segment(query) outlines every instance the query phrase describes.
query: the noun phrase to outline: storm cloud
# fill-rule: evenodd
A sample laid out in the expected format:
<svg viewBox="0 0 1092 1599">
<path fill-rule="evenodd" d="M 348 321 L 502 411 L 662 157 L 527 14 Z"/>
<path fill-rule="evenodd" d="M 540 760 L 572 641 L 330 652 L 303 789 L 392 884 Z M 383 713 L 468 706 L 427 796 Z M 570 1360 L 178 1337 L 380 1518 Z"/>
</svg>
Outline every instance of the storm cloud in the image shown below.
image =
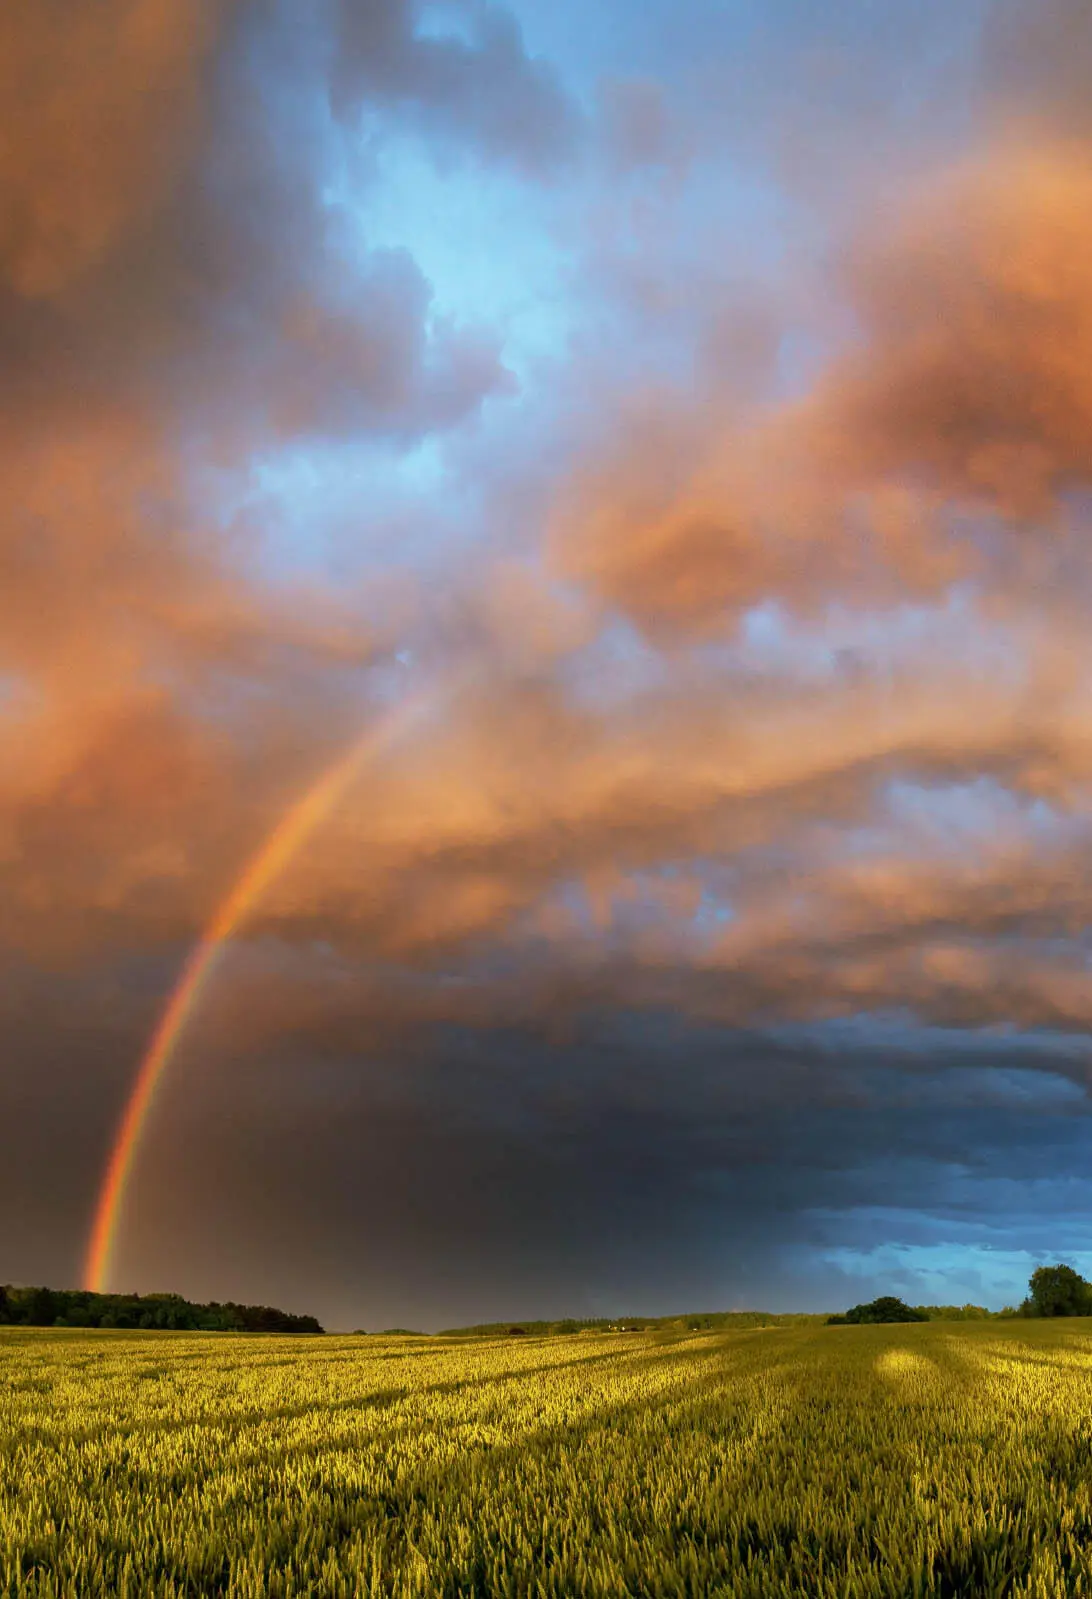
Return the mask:
<svg viewBox="0 0 1092 1599">
<path fill-rule="evenodd" d="M 941 7 L 846 8 L 829 30 L 791 6 L 614 15 L 566 40 L 532 9 L 339 0 L 307 12 L 266 0 L 50 2 L 0 19 L 0 85 L 22 133 L 0 152 L 0 922 L 6 1244 L 0 1279 L 73 1281 L 103 1165 L 137 1063 L 189 949 L 263 838 L 352 741 L 411 701 L 425 709 L 363 763 L 351 790 L 251 909 L 171 1067 L 119 1242 L 118 1284 L 272 1300 L 350 1325 L 750 1304 L 828 1305 L 888 1282 L 913 1297 L 1011 1299 L 1039 1256 L 1083 1248 L 1067 1219 L 1088 1152 L 1090 721 L 1087 626 L 1092 435 L 1092 134 L 1081 86 L 1092 30 L 1080 6 L 982 5 L 954 24 Z"/>
</svg>

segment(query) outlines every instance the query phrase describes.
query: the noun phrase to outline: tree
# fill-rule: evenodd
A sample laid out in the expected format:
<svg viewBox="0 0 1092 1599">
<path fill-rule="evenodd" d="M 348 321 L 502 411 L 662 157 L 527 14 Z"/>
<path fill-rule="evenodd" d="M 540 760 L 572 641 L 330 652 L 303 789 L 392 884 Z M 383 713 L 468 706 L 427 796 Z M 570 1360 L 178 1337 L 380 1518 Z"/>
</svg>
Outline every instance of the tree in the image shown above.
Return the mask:
<svg viewBox="0 0 1092 1599">
<path fill-rule="evenodd" d="M 46 1288 L 37 1286 L 14 1288 L 9 1285 L 7 1289 L 10 1321 L 20 1324 L 35 1326 L 51 1326 L 59 1314 L 63 1314 L 64 1308 L 61 1296 Z"/>
<path fill-rule="evenodd" d="M 895 1296 L 882 1296 L 873 1301 L 852 1307 L 844 1316 L 833 1316 L 828 1319 L 828 1325 L 851 1324 L 874 1324 L 924 1322 L 929 1320 L 927 1313 L 922 1310 L 908 1305 Z"/>
<path fill-rule="evenodd" d="M 1092 1315 L 1092 1285 L 1069 1266 L 1059 1263 L 1051 1266 L 1042 1266 L 1033 1271 L 1029 1280 L 1029 1299 L 1026 1304 L 1031 1315 L 1046 1317 Z"/>
</svg>

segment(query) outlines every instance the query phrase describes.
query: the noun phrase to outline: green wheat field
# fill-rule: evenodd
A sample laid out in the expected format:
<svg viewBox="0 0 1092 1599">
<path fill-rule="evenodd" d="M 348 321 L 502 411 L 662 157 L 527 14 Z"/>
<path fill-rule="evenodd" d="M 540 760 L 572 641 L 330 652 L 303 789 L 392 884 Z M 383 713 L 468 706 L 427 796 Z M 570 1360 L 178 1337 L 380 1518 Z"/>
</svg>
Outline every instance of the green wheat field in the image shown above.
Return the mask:
<svg viewBox="0 0 1092 1599">
<path fill-rule="evenodd" d="M 0 1332 L 0 1592 L 7 1595 L 734 1595 L 1092 1595 L 1092 1321 L 812 1327 L 691 1334 L 642 1333 L 482 1339 L 331 1337 L 321 1339 L 15 1329 Z"/>
</svg>

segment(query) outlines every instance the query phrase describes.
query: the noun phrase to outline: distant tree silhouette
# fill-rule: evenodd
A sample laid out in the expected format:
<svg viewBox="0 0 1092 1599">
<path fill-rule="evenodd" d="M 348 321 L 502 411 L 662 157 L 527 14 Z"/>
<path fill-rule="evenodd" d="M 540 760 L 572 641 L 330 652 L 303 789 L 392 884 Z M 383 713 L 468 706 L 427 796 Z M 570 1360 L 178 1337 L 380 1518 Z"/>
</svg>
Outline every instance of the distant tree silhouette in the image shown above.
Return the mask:
<svg viewBox="0 0 1092 1599">
<path fill-rule="evenodd" d="M 1092 1315 L 1092 1285 L 1069 1266 L 1060 1263 L 1036 1268 L 1029 1280 L 1029 1297 L 1025 1304 L 1026 1314 L 1042 1317 L 1077 1316 Z"/>
<path fill-rule="evenodd" d="M 190 1302 L 175 1294 L 98 1294 L 83 1290 L 53 1290 L 42 1287 L 17 1287 L 0 1285 L 0 1323 L 36 1326 L 100 1327 L 118 1329 L 155 1329 L 237 1331 L 320 1334 L 324 1330 L 314 1317 L 294 1314 L 263 1306 Z"/>
<path fill-rule="evenodd" d="M 882 1296 L 873 1301 L 855 1306 L 842 1315 L 828 1317 L 828 1325 L 905 1323 L 929 1321 L 929 1316 L 924 1310 L 910 1306 L 897 1297 Z"/>
</svg>

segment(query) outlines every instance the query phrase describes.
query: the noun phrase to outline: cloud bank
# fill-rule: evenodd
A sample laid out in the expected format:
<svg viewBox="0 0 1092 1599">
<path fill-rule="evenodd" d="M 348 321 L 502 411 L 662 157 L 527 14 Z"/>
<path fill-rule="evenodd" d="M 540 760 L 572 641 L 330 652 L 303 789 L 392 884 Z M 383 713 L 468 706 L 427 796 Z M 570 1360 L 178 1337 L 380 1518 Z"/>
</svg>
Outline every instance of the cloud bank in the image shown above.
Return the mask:
<svg viewBox="0 0 1092 1599">
<path fill-rule="evenodd" d="M 1092 30 L 1079 6 L 985 5 L 969 24 L 897 6 L 880 30 L 850 7 L 837 37 L 816 36 L 787 4 L 710 29 L 696 6 L 657 57 L 657 10 L 607 54 L 590 34 L 578 59 L 540 53 L 531 19 L 491 5 L 328 4 L 307 15 L 268 2 L 56 1 L 0 19 L 0 80 L 23 134 L 0 152 L 0 460 L 0 910 L 9 1212 L 19 1218 L 2 1277 L 70 1279 L 125 1088 L 183 956 L 262 837 L 350 741 L 403 697 L 435 693 L 433 713 L 378 758 L 259 905 L 179 1059 L 124 1250 L 134 1284 L 275 1298 L 357 1322 L 677 1304 L 826 1301 L 866 1277 L 996 1295 L 1038 1250 L 1079 1246 L 1060 1224 L 1086 1148 L 1089 880 L 1088 525 L 1092 467 L 1092 137 L 1082 89 Z M 389 186 L 410 159 L 510 222 L 512 253 L 553 290 L 513 284 L 467 226 L 448 253 L 430 202 Z M 796 90 L 795 139 L 784 139 L 771 63 Z M 739 59 L 756 65 L 750 94 L 724 110 Z M 46 1199 L 35 1174 L 48 1155 L 66 1174 Z M 376 231 L 377 215 L 402 217 L 402 243 Z"/>
</svg>

